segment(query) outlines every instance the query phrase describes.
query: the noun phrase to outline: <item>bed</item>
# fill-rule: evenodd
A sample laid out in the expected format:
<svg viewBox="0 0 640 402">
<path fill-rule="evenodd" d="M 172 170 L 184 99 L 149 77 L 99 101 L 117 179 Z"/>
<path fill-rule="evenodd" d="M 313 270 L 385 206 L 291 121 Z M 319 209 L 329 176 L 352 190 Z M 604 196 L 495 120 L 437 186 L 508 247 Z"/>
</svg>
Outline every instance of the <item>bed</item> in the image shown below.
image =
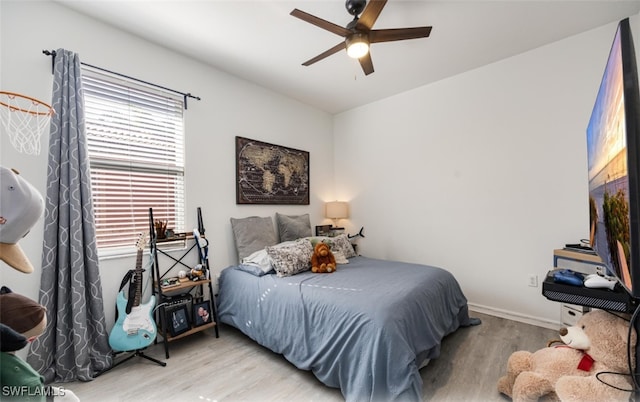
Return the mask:
<svg viewBox="0 0 640 402">
<path fill-rule="evenodd" d="M 431 266 L 356 256 L 354 252 L 347 258 L 348 264 L 339 264 L 336 272 L 329 274 L 315 274 L 308 270 L 282 275 L 279 270 L 258 269 L 253 265 L 245 263 L 225 268 L 221 273 L 219 281 L 218 314 L 220 322 L 233 326 L 258 343 L 282 355 L 299 369 L 312 371 L 319 380 L 328 386 L 339 388 L 347 401 L 416 401 L 422 399 L 422 380 L 418 369 L 422 363 L 438 356 L 442 339 L 460 327 L 478 323 L 469 318 L 466 299 L 453 275 L 444 269 Z M 289 242 L 302 247 L 303 239 Z M 277 245 L 264 250 L 274 249 Z"/>
</svg>

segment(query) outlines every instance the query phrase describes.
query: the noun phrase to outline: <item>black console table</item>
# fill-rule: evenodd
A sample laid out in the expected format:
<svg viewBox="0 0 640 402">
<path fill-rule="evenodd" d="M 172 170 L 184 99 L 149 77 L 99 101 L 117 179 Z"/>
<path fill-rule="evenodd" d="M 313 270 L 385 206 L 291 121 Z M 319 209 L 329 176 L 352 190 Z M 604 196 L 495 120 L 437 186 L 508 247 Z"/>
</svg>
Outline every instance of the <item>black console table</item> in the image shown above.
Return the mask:
<svg viewBox="0 0 640 402">
<path fill-rule="evenodd" d="M 553 275 L 554 270 L 548 272 L 542 287 L 542 293 L 546 298 L 550 300 L 606 310 L 627 313 L 633 313 L 637 306 L 637 301 L 630 296 L 627 292 L 617 286 L 614 290 L 593 288 L 587 288 L 583 286 L 575 286 L 554 282 Z"/>
</svg>

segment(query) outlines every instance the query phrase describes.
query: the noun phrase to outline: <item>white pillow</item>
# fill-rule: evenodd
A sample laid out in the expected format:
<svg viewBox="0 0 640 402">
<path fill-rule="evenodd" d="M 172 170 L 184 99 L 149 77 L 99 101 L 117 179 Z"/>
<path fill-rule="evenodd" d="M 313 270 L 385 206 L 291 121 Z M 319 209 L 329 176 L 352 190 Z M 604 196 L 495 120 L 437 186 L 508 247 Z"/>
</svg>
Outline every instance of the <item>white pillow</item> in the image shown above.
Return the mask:
<svg viewBox="0 0 640 402">
<path fill-rule="evenodd" d="M 349 260 L 345 257 L 343 252 L 341 251 L 336 251 L 332 253 L 336 261 L 336 264 L 348 264 L 349 262 Z"/>
<path fill-rule="evenodd" d="M 248 256 L 242 259 L 242 264 L 254 266 L 260 269 L 262 272 L 267 273 L 273 270 L 271 260 L 265 248 L 254 252 Z"/>
</svg>

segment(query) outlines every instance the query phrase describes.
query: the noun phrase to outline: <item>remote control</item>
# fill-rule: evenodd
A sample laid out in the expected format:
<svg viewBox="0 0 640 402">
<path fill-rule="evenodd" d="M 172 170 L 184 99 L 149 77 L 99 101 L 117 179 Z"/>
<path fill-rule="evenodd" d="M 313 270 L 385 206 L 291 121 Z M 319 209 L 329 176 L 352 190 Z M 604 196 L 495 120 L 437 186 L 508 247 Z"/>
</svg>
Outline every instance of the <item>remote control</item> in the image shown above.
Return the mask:
<svg viewBox="0 0 640 402">
<path fill-rule="evenodd" d="M 583 286 L 584 276 L 581 274 L 568 269 L 564 269 L 553 273 L 554 282 L 561 283 L 576 286 Z"/>
<path fill-rule="evenodd" d="M 585 278 L 584 282 L 584 286 L 588 288 L 604 288 L 608 289 L 613 290 L 616 284 L 616 281 L 611 279 L 606 278 L 597 274 L 590 274 Z"/>
</svg>

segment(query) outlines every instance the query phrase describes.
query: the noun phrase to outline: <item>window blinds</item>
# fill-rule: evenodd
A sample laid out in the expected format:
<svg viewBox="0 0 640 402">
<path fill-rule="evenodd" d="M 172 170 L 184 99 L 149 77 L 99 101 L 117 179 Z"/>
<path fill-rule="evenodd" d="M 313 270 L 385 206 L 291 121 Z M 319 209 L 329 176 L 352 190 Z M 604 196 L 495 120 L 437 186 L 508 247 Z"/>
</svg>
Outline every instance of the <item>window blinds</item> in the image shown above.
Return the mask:
<svg viewBox="0 0 640 402">
<path fill-rule="evenodd" d="M 147 87 L 83 67 L 83 86 L 85 101 L 85 116 L 97 239 L 98 249 L 126 247 L 133 247 L 141 234 L 149 231 L 148 208 L 153 208 L 155 220 L 167 220 L 167 227 L 179 231 L 184 231 L 184 140 L 183 99 L 167 92 Z"/>
</svg>

